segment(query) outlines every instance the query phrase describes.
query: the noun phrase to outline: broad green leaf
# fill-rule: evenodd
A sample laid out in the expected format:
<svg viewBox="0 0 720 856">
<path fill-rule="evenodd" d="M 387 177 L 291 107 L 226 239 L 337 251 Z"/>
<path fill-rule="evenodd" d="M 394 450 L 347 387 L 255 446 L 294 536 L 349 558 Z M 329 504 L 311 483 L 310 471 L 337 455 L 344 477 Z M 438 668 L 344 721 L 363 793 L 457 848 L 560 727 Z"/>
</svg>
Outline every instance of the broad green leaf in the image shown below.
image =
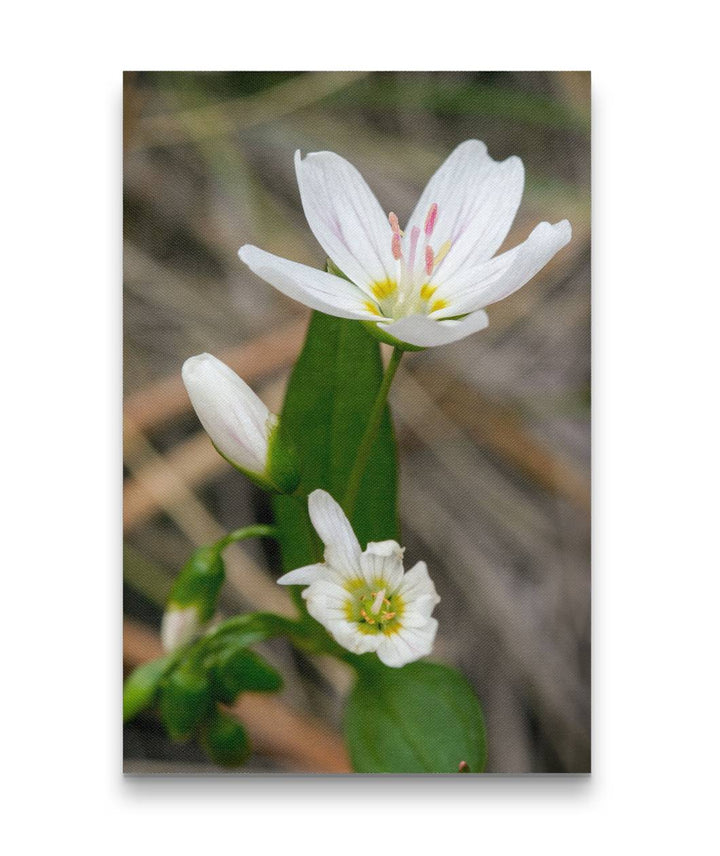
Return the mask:
<svg viewBox="0 0 720 856">
<path fill-rule="evenodd" d="M 354 769 L 358 772 L 373 773 L 458 773 L 463 761 L 473 773 L 482 772 L 486 762 L 486 737 L 482 711 L 472 688 L 459 672 L 446 666 L 417 661 L 398 670 L 380 666 L 361 670 L 356 684 L 349 698 L 345 718 L 345 733 Z"/>
<path fill-rule="evenodd" d="M 140 666 L 131 673 L 126 680 L 123 689 L 123 720 L 127 721 L 133 718 L 143 710 L 151 706 L 155 700 L 160 682 L 166 672 L 172 664 L 174 659 L 174 655 L 167 655 Z"/>
<path fill-rule="evenodd" d="M 315 311 L 311 319 L 304 347 L 291 376 L 279 428 L 298 452 L 301 471 L 300 492 L 305 495 L 318 488 L 326 489 L 338 502 L 342 502 L 347 482 L 366 423 L 381 383 L 383 371 L 378 343 L 355 321 L 331 317 Z M 363 479 L 351 523 L 362 545 L 371 540 L 399 539 L 397 508 L 397 463 L 395 442 L 389 415 L 386 411 L 373 452 Z M 274 507 L 282 548 L 284 569 L 290 570 L 320 559 L 323 550 L 308 518 L 306 497 L 275 497 Z"/>
</svg>

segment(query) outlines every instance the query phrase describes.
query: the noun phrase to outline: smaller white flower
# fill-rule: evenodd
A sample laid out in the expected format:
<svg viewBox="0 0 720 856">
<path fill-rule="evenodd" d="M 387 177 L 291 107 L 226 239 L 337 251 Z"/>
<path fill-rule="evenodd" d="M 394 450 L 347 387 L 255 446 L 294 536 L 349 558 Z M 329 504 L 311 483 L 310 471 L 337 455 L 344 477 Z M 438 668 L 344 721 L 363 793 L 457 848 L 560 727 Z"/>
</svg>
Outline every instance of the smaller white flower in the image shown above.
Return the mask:
<svg viewBox="0 0 720 856">
<path fill-rule="evenodd" d="M 163 615 L 161 625 L 161 641 L 165 651 L 170 652 L 190 642 L 200 633 L 201 625 L 196 606 L 180 607 L 170 605 Z"/>
<path fill-rule="evenodd" d="M 210 354 L 205 353 L 185 360 L 182 370 L 182 377 L 192 404 L 200 421 L 219 453 L 235 467 L 263 486 L 290 492 L 296 487 L 299 478 L 293 457 L 287 449 L 279 450 L 274 442 L 279 418 L 271 412 L 247 384 L 228 366 Z"/>
<path fill-rule="evenodd" d="M 340 645 L 357 654 L 375 652 L 386 666 L 399 667 L 431 653 L 439 623 L 430 615 L 440 599 L 423 561 L 405 573 L 402 561 L 404 550 L 396 541 L 370 542 L 363 552 L 348 520 L 338 503 L 324 490 L 315 490 L 308 498 L 309 514 L 314 527 L 325 545 L 324 562 L 292 570 L 277 581 L 283 585 L 308 585 L 303 592 L 310 615 L 322 624 Z"/>
</svg>

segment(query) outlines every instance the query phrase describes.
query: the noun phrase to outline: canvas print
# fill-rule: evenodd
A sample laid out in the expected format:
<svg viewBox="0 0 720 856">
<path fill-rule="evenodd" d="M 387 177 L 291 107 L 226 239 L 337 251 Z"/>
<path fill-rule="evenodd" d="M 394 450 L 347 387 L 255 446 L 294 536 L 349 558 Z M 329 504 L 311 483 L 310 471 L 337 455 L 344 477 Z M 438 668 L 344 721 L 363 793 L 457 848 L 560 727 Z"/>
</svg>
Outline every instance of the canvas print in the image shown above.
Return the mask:
<svg viewBox="0 0 720 856">
<path fill-rule="evenodd" d="M 586 72 L 126 72 L 124 76 L 124 770 L 130 774 L 402 774 L 583 773 L 590 772 L 590 74 Z"/>
</svg>

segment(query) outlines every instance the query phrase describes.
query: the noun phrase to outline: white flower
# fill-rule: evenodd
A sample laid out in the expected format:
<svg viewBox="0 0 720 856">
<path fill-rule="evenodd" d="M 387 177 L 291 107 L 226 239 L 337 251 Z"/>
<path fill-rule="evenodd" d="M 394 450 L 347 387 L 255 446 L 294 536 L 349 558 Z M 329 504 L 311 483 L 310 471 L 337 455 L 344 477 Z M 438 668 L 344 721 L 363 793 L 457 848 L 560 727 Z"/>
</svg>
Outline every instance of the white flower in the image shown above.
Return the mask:
<svg viewBox="0 0 720 856">
<path fill-rule="evenodd" d="M 303 592 L 309 613 L 325 627 L 340 645 L 357 654 L 376 652 L 380 660 L 388 666 L 399 667 L 431 653 L 438 624 L 430 615 L 440 599 L 422 560 L 405 574 L 402 559 L 404 550 L 396 541 L 370 542 L 363 553 L 348 520 L 338 503 L 324 490 L 316 490 L 309 495 L 309 512 L 313 525 L 325 545 L 324 562 L 290 571 L 277 581 L 283 585 L 299 584 L 308 586 Z"/>
<path fill-rule="evenodd" d="M 163 615 L 161 623 L 161 641 L 165 651 L 170 652 L 190 642 L 199 634 L 201 627 L 197 608 L 193 606 L 184 607 L 170 606 Z"/>
<path fill-rule="evenodd" d="M 453 342 L 489 325 L 484 307 L 501 300 L 528 282 L 571 238 L 571 226 L 566 219 L 554 225 L 544 222 L 537 225 L 525 242 L 493 258 L 508 233 L 520 203 L 524 181 L 523 161 L 514 156 L 498 163 L 489 156 L 484 142 L 469 140 L 459 145 L 430 179 L 403 233 L 395 214 L 386 215 L 359 172 L 343 158 L 331 152 L 310 153 L 304 160 L 296 151 L 295 165 L 303 207 L 312 232 L 335 265 L 351 281 L 271 254 L 249 244 L 239 250 L 240 258 L 257 274 L 286 295 L 327 314 L 364 321 L 381 338 L 423 348 Z"/>
<path fill-rule="evenodd" d="M 279 448 L 275 442 L 278 419 L 243 380 L 225 364 L 210 354 L 206 353 L 186 359 L 182 369 L 182 377 L 193 406 L 199 419 L 219 453 L 233 465 L 264 486 L 291 492 L 296 486 L 299 478 L 295 462 L 290 450 Z"/>
</svg>

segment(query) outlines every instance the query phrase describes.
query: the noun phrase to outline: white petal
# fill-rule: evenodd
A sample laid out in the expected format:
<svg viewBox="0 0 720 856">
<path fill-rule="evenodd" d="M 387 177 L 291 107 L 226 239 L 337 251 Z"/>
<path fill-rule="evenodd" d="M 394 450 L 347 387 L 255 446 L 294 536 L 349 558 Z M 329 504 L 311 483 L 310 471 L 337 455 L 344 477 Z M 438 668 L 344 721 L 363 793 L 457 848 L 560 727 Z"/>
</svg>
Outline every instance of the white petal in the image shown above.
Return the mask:
<svg viewBox="0 0 720 856">
<path fill-rule="evenodd" d="M 424 561 L 420 561 L 405 574 L 399 587 L 398 592 L 407 603 L 410 609 L 415 602 L 419 602 L 421 598 L 430 597 L 434 605 L 440 602 L 440 598 L 437 594 L 434 584 L 429 576 L 426 563 Z"/>
<path fill-rule="evenodd" d="M 324 565 L 320 564 L 314 564 L 295 569 L 285 574 L 278 579 L 277 583 L 281 585 L 308 585 L 322 578 L 325 574 L 326 569 Z"/>
<path fill-rule="evenodd" d="M 435 619 L 429 618 L 422 627 L 414 628 L 402 627 L 400 631 L 384 638 L 377 650 L 378 658 L 386 665 L 392 667 L 400 667 L 430 654 L 432 650 L 439 623 Z"/>
<path fill-rule="evenodd" d="M 210 354 L 202 354 L 185 360 L 182 370 L 182 378 L 198 418 L 215 445 L 224 456 L 246 470 L 261 473 L 265 471 L 270 429 L 274 426 L 275 419 L 264 404 L 252 390 L 233 370 Z"/>
<path fill-rule="evenodd" d="M 378 323 L 378 328 L 403 342 L 421 347 L 431 347 L 447 344 L 463 338 L 488 326 L 489 320 L 487 314 L 481 310 L 470 314 L 460 320 L 436 320 L 423 315 L 408 316 L 392 323 L 386 324 Z"/>
<path fill-rule="evenodd" d="M 346 280 L 331 274 L 274 255 L 251 245 L 244 245 L 238 252 L 239 257 L 259 276 L 287 296 L 315 309 L 337 317 L 366 320 L 377 320 L 377 315 L 368 311 L 363 304 L 367 297 L 361 290 Z"/>
<path fill-rule="evenodd" d="M 373 585 L 375 580 L 379 578 L 383 579 L 389 593 L 395 592 L 403 577 L 403 560 L 404 549 L 395 541 L 390 540 L 381 542 L 369 542 L 366 549 L 361 558 L 361 566 L 365 580 L 369 585 Z"/>
<path fill-rule="evenodd" d="M 423 230 L 427 213 L 432 203 L 438 204 L 437 220 L 430 239 L 431 246 L 437 251 L 445 241 L 451 241 L 452 247 L 433 278 L 433 282 L 442 282 L 457 271 L 491 258 L 508 234 L 521 200 L 524 182 L 524 168 L 521 160 L 514 156 L 502 162 L 494 161 L 488 154 L 485 144 L 477 140 L 468 140 L 458 146 L 436 172 L 425 189 L 410 219 L 406 232 L 408 235 L 414 225 Z"/>
<path fill-rule="evenodd" d="M 298 150 L 295 155 L 295 166 L 304 211 L 309 225 L 319 243 L 343 273 L 369 294 L 371 284 L 395 277 L 395 262 L 392 255 L 392 231 L 387 218 L 377 200 L 358 170 L 343 158 L 331 152 L 310 153 L 303 160 Z"/>
<path fill-rule="evenodd" d="M 324 557 L 327 564 L 345 578 L 356 576 L 360 571 L 361 548 L 350 523 L 339 504 L 326 491 L 317 489 L 308 496 L 308 506 L 310 518 L 317 533 L 325 545 Z"/>
<path fill-rule="evenodd" d="M 570 241 L 572 233 L 571 227 L 567 219 L 553 225 L 546 222 L 537 225 L 526 241 L 509 251 L 474 269 L 465 271 L 438 289 L 437 296 L 449 301 L 446 311 L 459 314 L 479 309 L 505 298 L 524 285 L 544 267 L 556 253 Z"/>
</svg>

